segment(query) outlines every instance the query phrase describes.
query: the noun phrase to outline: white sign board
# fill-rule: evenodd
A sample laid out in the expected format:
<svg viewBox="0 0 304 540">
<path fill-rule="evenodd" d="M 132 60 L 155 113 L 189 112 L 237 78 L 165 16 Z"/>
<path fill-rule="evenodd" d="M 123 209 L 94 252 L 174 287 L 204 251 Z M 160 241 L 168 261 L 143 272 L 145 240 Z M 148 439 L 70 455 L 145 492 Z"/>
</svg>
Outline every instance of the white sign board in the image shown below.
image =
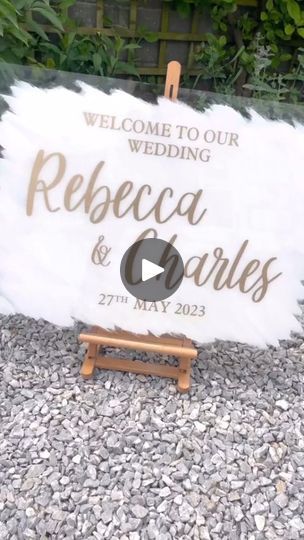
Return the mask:
<svg viewBox="0 0 304 540">
<path fill-rule="evenodd" d="M 3 313 L 16 312 L 36 318 L 42 317 L 57 325 L 72 325 L 75 319 L 86 323 L 138 332 L 183 334 L 201 343 L 219 339 L 245 342 L 261 346 L 275 343 L 301 328 L 296 316 L 299 312 L 298 300 L 304 296 L 301 281 L 304 277 L 304 130 L 302 125 L 264 119 L 251 109 L 249 120 L 229 106 L 215 105 L 203 113 L 179 102 L 173 103 L 162 97 L 155 106 L 121 91 L 115 91 L 110 95 L 83 84 L 79 93 L 60 87 L 44 90 L 19 82 L 12 89 L 12 95 L 5 98 L 9 106 L 0 123 L 0 143 L 4 148 L 0 169 L 0 308 Z M 160 238 L 174 245 L 183 258 L 186 276 L 175 294 L 163 302 L 140 302 L 126 291 L 120 277 L 120 260 L 129 246 L 141 238 Z"/>
</svg>

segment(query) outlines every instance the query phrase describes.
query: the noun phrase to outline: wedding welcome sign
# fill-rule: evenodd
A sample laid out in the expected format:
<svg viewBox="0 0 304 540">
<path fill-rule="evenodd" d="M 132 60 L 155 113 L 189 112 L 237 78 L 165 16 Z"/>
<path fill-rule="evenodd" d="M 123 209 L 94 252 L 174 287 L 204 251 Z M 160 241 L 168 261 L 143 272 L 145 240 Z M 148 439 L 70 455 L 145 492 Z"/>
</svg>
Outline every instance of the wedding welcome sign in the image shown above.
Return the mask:
<svg viewBox="0 0 304 540">
<path fill-rule="evenodd" d="M 229 105 L 214 105 L 201 112 L 184 103 L 160 98 L 153 104 L 120 90 L 106 93 L 80 81 L 77 91 L 58 86 L 48 89 L 16 80 L 4 98 L 8 106 L 0 121 L 0 143 L 3 149 L 0 165 L 0 305 L 1 313 L 20 313 L 64 326 L 78 320 L 110 329 L 117 328 L 141 333 L 182 334 L 201 343 L 218 339 L 239 341 L 261 346 L 275 343 L 302 329 L 296 315 L 300 313 L 298 301 L 303 298 L 304 260 L 304 129 L 302 123 L 266 119 L 250 108 L 245 116 Z M 181 255 L 184 267 L 184 277 L 177 291 L 165 300 L 135 298 L 124 286 L 120 273 L 121 261 L 126 250 L 136 242 L 144 239 L 160 239 L 170 243 Z"/>
</svg>

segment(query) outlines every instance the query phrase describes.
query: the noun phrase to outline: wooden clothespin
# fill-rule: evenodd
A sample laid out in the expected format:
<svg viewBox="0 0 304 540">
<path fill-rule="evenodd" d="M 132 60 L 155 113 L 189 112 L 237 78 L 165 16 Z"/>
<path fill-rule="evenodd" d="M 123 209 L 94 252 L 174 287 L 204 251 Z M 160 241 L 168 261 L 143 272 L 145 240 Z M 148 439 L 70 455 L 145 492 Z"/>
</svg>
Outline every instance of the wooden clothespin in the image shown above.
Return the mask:
<svg viewBox="0 0 304 540">
<path fill-rule="evenodd" d="M 169 99 L 173 101 L 177 99 L 179 88 L 180 79 L 181 71 L 181 64 L 176 61 L 172 61 L 168 63 L 167 70 L 165 86 L 164 96 Z"/>
</svg>

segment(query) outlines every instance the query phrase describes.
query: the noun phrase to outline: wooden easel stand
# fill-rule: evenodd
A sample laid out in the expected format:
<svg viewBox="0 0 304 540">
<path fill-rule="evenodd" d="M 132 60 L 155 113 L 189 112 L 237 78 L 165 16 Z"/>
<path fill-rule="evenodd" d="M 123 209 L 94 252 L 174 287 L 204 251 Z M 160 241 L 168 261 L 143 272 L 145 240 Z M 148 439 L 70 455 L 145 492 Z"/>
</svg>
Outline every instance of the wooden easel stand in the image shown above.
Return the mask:
<svg viewBox="0 0 304 540">
<path fill-rule="evenodd" d="M 147 335 L 138 335 L 128 332 L 110 332 L 99 327 L 94 327 L 90 332 L 79 336 L 80 341 L 87 344 L 87 352 L 81 370 L 81 374 L 84 378 L 88 378 L 92 377 L 95 368 L 108 369 L 119 371 L 173 378 L 177 380 L 177 387 L 180 392 L 186 392 L 190 389 L 191 383 L 191 365 L 192 361 L 197 355 L 197 351 L 190 340 L 186 338 L 176 338 L 164 336 L 158 337 Z M 106 347 L 123 348 L 160 354 L 176 356 L 180 364 L 176 367 L 157 363 L 126 359 L 116 358 L 100 354 L 101 347 Z M 181 67 L 178 62 L 172 61 L 168 65 L 164 96 L 172 100 L 176 100 L 178 93 Z"/>
<path fill-rule="evenodd" d="M 87 352 L 81 370 L 81 374 L 84 378 L 88 378 L 92 377 L 95 368 L 109 369 L 117 371 L 121 371 L 149 375 L 153 375 L 178 379 L 177 387 L 180 392 L 186 392 L 190 389 L 191 383 L 191 362 L 197 356 L 197 352 L 188 338 L 181 339 L 164 336 L 158 337 L 147 335 L 137 335 L 126 332 L 110 332 L 95 326 L 90 333 L 79 335 L 80 341 L 88 344 Z M 157 353 L 162 355 L 175 356 L 179 359 L 179 364 L 177 367 L 156 363 L 120 358 L 115 358 L 101 354 L 99 350 L 103 346 L 108 347 L 132 349 L 133 350 Z"/>
</svg>

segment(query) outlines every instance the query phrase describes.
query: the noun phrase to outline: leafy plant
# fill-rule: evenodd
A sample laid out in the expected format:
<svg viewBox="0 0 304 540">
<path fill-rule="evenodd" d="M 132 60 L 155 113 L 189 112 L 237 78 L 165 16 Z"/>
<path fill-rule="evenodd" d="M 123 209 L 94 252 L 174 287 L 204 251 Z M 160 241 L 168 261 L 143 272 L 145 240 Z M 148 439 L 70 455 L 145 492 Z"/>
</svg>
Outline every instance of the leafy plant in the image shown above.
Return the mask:
<svg viewBox="0 0 304 540">
<path fill-rule="evenodd" d="M 297 35 L 304 38 L 304 11 L 301 10 L 301 2 L 294 0 L 266 0 L 265 9 L 261 11 L 261 21 L 263 21 L 263 27 L 267 40 L 275 43 L 278 39 L 286 41 L 290 40 L 292 36 Z"/>
<path fill-rule="evenodd" d="M 40 59 L 41 63 L 49 68 L 53 68 L 64 70 L 104 76 L 115 76 L 117 73 L 138 76 L 137 71 L 133 64 L 120 59 L 127 52 L 136 50 L 140 45 L 133 43 L 128 43 L 118 36 L 112 39 L 100 33 L 92 37 L 84 36 L 79 36 L 72 32 L 63 36 L 58 45 L 48 42 L 41 44 L 40 51 Z"/>
<path fill-rule="evenodd" d="M 249 83 L 243 85 L 252 92 L 252 96 L 259 99 L 266 99 L 278 101 L 283 101 L 288 98 L 289 101 L 296 102 L 300 100 L 304 84 L 304 49 L 299 48 L 297 55 L 297 60 L 289 72 L 285 73 L 280 73 L 273 71 L 268 71 L 271 64 L 271 60 L 272 54 L 270 48 L 259 46 L 256 51 L 254 69 L 249 81 Z"/>
<path fill-rule="evenodd" d="M 62 21 L 59 14 L 51 7 L 48 0 L 0 0 L 0 60 L 13 63 L 23 62 L 22 61 L 35 63 L 35 52 L 41 40 L 46 42 L 50 39 L 38 21 L 39 16 L 44 23 L 50 23 L 53 33 L 61 34 L 64 31 Z M 64 0 L 59 4 L 59 11 L 65 7 L 66 1 Z"/>
<path fill-rule="evenodd" d="M 8 39 L 11 37 L 18 42 L 26 44 L 30 38 L 30 34 L 19 27 L 19 22 L 18 17 L 19 13 L 16 9 L 13 3 L 8 0 L 0 0 L 0 39 L 5 34 Z"/>
<path fill-rule="evenodd" d="M 211 90 L 228 95 L 239 95 L 283 101 L 287 100 L 295 102 L 303 100 L 304 76 L 304 52 L 302 46 L 304 35 L 304 0 L 258 0 L 256 8 L 246 8 L 238 6 L 238 0 L 163 0 L 172 9 L 177 10 L 181 17 L 189 17 L 196 10 L 202 11 L 202 16 L 208 15 L 212 21 L 212 30 L 195 50 L 194 57 L 199 73 L 195 80 L 185 75 L 184 82 L 196 86 L 203 82 Z M 74 71 L 97 75 L 114 76 L 123 74 L 133 77 L 139 77 L 136 67 L 136 51 L 145 42 L 154 43 L 158 38 L 158 34 L 142 26 L 137 29 L 137 41 L 119 38 L 119 27 L 115 37 L 107 37 L 102 31 L 94 35 L 82 35 L 77 32 L 77 23 L 69 17 L 68 10 L 77 0 L 0 0 L 0 61 L 35 65 L 67 71 Z M 113 28 L 110 20 L 105 18 L 104 25 Z M 128 0 L 118 0 L 128 5 Z"/>
<path fill-rule="evenodd" d="M 252 11 L 245 11 L 240 9 L 235 0 L 208 0 L 213 23 L 214 35 L 206 35 L 206 41 L 196 53 L 196 59 L 202 70 L 201 77 L 211 82 L 211 89 L 224 93 L 242 95 L 270 99 L 295 101 L 302 99 L 303 87 L 303 70 L 302 49 L 295 48 L 293 55 L 291 47 L 292 38 L 296 37 L 300 38 L 304 37 L 304 19 L 303 0 L 268 0 L 264 2 L 258 2 L 259 9 Z M 197 0 L 202 6 L 205 2 Z"/>
<path fill-rule="evenodd" d="M 49 68 L 80 72 L 99 75 L 112 76 L 119 74 L 126 74 L 138 77 L 134 64 L 128 60 L 122 60 L 123 57 L 135 51 L 140 46 L 135 43 L 128 43 L 119 37 L 109 38 L 101 33 L 90 37 L 76 34 L 76 22 L 70 19 L 68 15 L 68 7 L 74 4 L 75 0 L 59 0 L 56 5 L 56 9 L 50 6 L 49 0 L 0 0 L 0 60 L 11 63 L 35 64 Z M 48 34 L 41 23 L 48 24 Z M 64 32 L 66 28 L 68 32 Z"/>
<path fill-rule="evenodd" d="M 199 53 L 199 57 L 202 64 L 202 70 L 196 79 L 194 85 L 195 87 L 200 79 L 206 80 L 211 82 L 214 90 L 221 93 L 228 94 L 234 93 L 233 92 L 234 85 L 241 72 L 241 67 L 238 65 L 239 59 L 243 51 L 243 49 L 236 50 L 227 44 L 227 39 L 225 35 L 222 35 L 218 37 L 212 34 L 206 34 L 206 40 L 202 45 Z"/>
</svg>

